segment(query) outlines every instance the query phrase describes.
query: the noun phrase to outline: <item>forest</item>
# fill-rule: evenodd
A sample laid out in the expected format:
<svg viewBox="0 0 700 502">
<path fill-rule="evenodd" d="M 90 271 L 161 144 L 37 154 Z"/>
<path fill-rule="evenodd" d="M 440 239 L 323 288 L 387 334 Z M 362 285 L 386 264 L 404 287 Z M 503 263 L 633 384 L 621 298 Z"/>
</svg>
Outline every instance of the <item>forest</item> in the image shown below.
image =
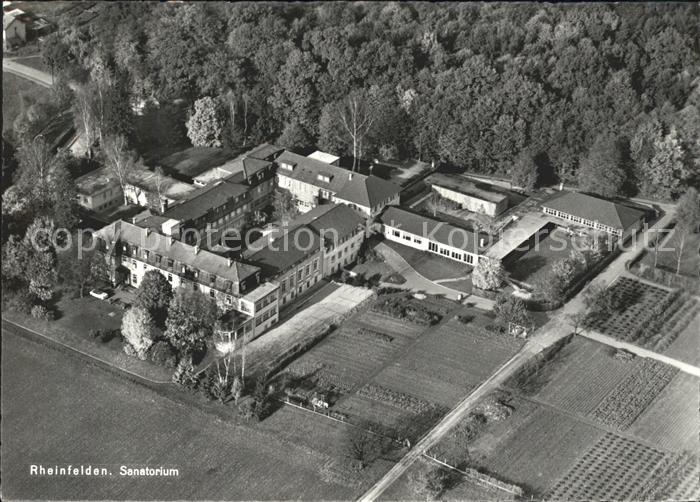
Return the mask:
<svg viewBox="0 0 700 502">
<path fill-rule="evenodd" d="M 677 198 L 688 185 L 697 185 L 700 177 L 700 57 L 700 6 L 694 3 L 584 4 L 522 4 L 354 2 L 280 3 L 159 3 L 104 2 L 99 17 L 81 26 L 68 15 L 42 46 L 43 59 L 61 79 L 82 83 L 82 93 L 88 96 L 107 86 L 113 107 L 103 127 L 130 137 L 132 144 L 166 143 L 183 134 L 182 127 L 157 127 L 151 137 L 136 132 L 129 104 L 146 103 L 166 111 L 168 103 L 181 101 L 191 110 L 213 102 L 221 122 L 210 144 L 236 146 L 270 140 L 290 148 L 316 147 L 339 154 L 359 154 L 365 158 L 421 158 L 481 173 L 511 177 L 516 172 L 536 172 L 539 183 L 565 182 L 602 195 L 641 195 L 663 199 Z M 340 140 L 339 108 L 349 101 L 360 104 L 372 120 L 359 146 Z"/>
</svg>

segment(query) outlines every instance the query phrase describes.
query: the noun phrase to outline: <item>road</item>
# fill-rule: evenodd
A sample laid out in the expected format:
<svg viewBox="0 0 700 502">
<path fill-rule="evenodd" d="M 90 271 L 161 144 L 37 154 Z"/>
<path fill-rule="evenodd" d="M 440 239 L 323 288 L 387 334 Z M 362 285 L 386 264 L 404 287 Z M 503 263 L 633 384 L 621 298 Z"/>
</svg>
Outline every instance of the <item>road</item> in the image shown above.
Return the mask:
<svg viewBox="0 0 700 502">
<path fill-rule="evenodd" d="M 53 87 L 53 79 L 51 75 L 42 71 L 19 63 L 11 59 L 3 58 L 3 71 L 11 73 L 31 81 L 48 88 Z"/>
<path fill-rule="evenodd" d="M 413 447 L 403 458 L 372 487 L 358 499 L 364 502 L 376 500 L 384 491 L 401 477 L 411 464 L 439 440 L 466 415 L 478 400 L 497 389 L 499 385 L 518 370 L 529 358 L 555 343 L 574 331 L 574 327 L 570 321 L 570 314 L 584 311 L 585 307 L 584 301 L 585 293 L 592 284 L 599 284 L 607 287 L 626 271 L 626 263 L 644 250 L 644 239 L 638 238 L 627 245 L 616 259 L 594 279 L 560 309 L 553 313 L 552 319 L 539 329 L 518 353 L 472 393 L 466 397 L 417 443 Z M 668 224 L 674 215 L 675 206 L 661 205 L 666 214 L 656 222 L 653 228 L 662 228 Z"/>
</svg>

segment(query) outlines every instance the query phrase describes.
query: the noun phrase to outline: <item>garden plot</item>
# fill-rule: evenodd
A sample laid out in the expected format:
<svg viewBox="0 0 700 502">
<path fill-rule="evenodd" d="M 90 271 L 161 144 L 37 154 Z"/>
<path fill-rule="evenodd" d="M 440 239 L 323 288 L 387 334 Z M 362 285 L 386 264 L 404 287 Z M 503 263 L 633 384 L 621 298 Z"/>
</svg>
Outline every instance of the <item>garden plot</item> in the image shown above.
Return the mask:
<svg viewBox="0 0 700 502">
<path fill-rule="evenodd" d="M 698 438 L 700 431 L 698 387 L 700 379 L 680 371 L 637 419 L 628 430 L 630 434 L 662 447 L 677 451 L 698 451 Z"/>
<path fill-rule="evenodd" d="M 554 485 L 546 498 L 555 500 L 635 500 L 638 489 L 657 477 L 657 470 L 667 455 L 662 452 L 611 433 L 607 433 L 576 462 Z"/>
<path fill-rule="evenodd" d="M 697 457 L 688 453 L 665 456 L 658 466 L 654 476 L 649 478 L 644 484 L 640 486 L 634 495 L 634 499 L 641 500 L 698 500 L 700 496 L 700 468 Z"/>
<path fill-rule="evenodd" d="M 557 366 L 548 381 L 538 393 L 538 398 L 565 411 L 586 415 L 595 409 L 605 397 L 622 381 L 635 371 L 642 362 L 638 357 L 630 361 L 615 358 L 610 347 L 582 337 L 574 337 L 572 341 L 558 353 L 554 360 L 546 364 Z"/>
<path fill-rule="evenodd" d="M 425 328 L 409 324 L 404 324 L 386 315 L 369 311 L 363 311 L 355 315 L 342 324 L 340 328 L 289 366 L 287 371 L 297 377 L 308 378 L 321 388 L 335 387 L 342 395 L 362 386 L 371 375 L 379 370 L 387 361 L 419 335 Z"/>
<path fill-rule="evenodd" d="M 498 477 L 521 486 L 529 493 L 540 495 L 571 467 L 588 447 L 600 438 L 603 432 L 598 429 L 548 407 L 540 406 L 514 430 L 507 440 L 500 443 L 490 456 L 477 460 L 478 465 L 484 467 Z M 474 451 L 478 453 L 478 445 Z"/>
<path fill-rule="evenodd" d="M 634 332 L 641 327 L 650 317 L 654 311 L 670 294 L 667 290 L 625 277 L 620 277 L 611 287 L 612 291 L 622 302 L 621 310 L 613 313 L 604 319 L 598 321 L 593 325 L 594 329 L 603 333 L 625 341 L 634 341 Z"/>
<path fill-rule="evenodd" d="M 644 359 L 635 371 L 629 375 L 610 392 L 588 416 L 603 424 L 621 430 L 628 428 L 672 379 L 678 373 L 678 369 L 650 359 Z"/>
<path fill-rule="evenodd" d="M 464 324 L 455 318 L 442 325 L 436 330 L 427 332 L 414 344 L 408 352 L 376 377 L 375 381 L 389 385 L 396 390 L 412 394 L 425 400 L 452 406 L 462 397 L 492 374 L 518 351 L 523 344 L 521 340 L 487 331 L 481 323 L 488 321 L 483 317 L 476 317 L 470 323 Z M 439 381 L 448 384 L 441 387 Z"/>
</svg>

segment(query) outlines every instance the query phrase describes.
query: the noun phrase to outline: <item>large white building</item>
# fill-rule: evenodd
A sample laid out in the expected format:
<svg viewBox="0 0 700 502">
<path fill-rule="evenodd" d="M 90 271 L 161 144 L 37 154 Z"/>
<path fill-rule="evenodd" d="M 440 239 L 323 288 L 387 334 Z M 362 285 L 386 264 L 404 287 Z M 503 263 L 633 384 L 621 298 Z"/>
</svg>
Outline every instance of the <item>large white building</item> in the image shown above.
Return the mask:
<svg viewBox="0 0 700 502">
<path fill-rule="evenodd" d="M 381 228 L 385 238 L 409 247 L 439 255 L 452 260 L 475 266 L 486 251 L 489 243 L 488 236 L 456 227 L 451 225 L 425 216 L 396 207 L 387 207 L 380 216 Z"/>
<path fill-rule="evenodd" d="M 261 267 L 264 277 L 279 283 L 280 304 L 284 305 L 313 286 L 320 280 L 339 271 L 356 260 L 365 236 L 365 221 L 359 214 L 347 206 L 336 204 L 330 204 L 317 207 L 293 220 L 287 227 L 279 229 L 259 242 L 255 242 L 244 255 L 247 261 Z"/>
<path fill-rule="evenodd" d="M 260 334 L 278 321 L 278 284 L 273 282 L 263 282 L 260 267 L 230 259 L 182 242 L 168 236 L 122 221 L 117 221 L 94 233 L 97 243 L 97 249 L 104 254 L 109 266 L 112 283 L 123 283 L 136 287 L 140 285 L 146 272 L 156 270 L 166 278 L 173 288 L 184 287 L 199 291 L 215 300 L 222 310 L 239 312 L 240 328 L 247 338 L 251 339 Z"/>
<path fill-rule="evenodd" d="M 278 187 L 289 190 L 296 199 L 299 210 L 305 212 L 319 205 L 332 202 L 348 205 L 368 218 L 376 216 L 387 205 L 397 205 L 399 201 L 400 187 L 374 175 L 366 176 L 317 159 L 321 158 L 332 160 L 315 152 L 309 158 L 285 150 L 276 160 L 278 167 L 277 173 Z"/>
</svg>

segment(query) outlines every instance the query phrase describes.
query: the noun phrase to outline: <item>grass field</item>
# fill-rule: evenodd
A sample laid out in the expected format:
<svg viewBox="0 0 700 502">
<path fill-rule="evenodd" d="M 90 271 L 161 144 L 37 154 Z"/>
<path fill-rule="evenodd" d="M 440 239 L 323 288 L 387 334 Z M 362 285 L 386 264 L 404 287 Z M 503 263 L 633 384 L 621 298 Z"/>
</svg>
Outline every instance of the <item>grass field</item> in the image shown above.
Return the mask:
<svg viewBox="0 0 700 502">
<path fill-rule="evenodd" d="M 545 235 L 539 242 L 533 243 L 531 248 L 526 251 L 520 252 L 516 251 L 510 256 L 506 267 L 512 278 L 528 283 L 536 282 L 538 278 L 544 276 L 551 268 L 554 262 L 560 259 L 567 258 L 572 250 L 575 237 L 570 236 L 562 229 L 557 227 Z"/>
<path fill-rule="evenodd" d="M 588 446 L 602 436 L 602 431 L 562 413 L 550 407 L 537 404 L 525 399 L 515 397 L 509 403 L 515 410 L 511 416 L 503 421 L 491 423 L 469 446 L 468 455 L 471 464 L 486 469 L 500 479 L 517 484 L 531 494 L 540 495 L 571 466 Z"/>
<path fill-rule="evenodd" d="M 686 239 L 681 256 L 681 262 L 680 273 L 683 275 L 698 278 L 700 269 L 700 233 L 696 233 L 689 235 Z M 678 262 L 678 251 L 680 248 L 677 236 L 674 231 L 674 235 L 664 244 L 662 251 L 659 251 L 657 259 L 657 267 L 671 272 L 676 273 Z M 646 253 L 643 263 L 649 267 L 653 267 L 655 258 L 653 250 Z"/>
<path fill-rule="evenodd" d="M 89 365 L 82 360 L 24 340 L 6 332 L 2 338 L 3 407 L 2 448 L 3 499 L 96 499 L 132 500 L 203 499 L 252 500 L 281 499 L 352 499 L 361 492 L 336 483 L 325 482 L 319 473 L 330 459 L 326 456 L 249 427 L 235 426 L 196 409 L 165 398 L 160 394 Z M 104 466 L 115 475 L 106 477 L 29 477 L 29 466 L 32 462 L 46 466 L 85 465 Z M 116 475 L 120 465 L 178 468 L 179 477 L 133 478 Z"/>
<path fill-rule="evenodd" d="M 665 388 L 637 419 L 628 430 L 630 434 L 671 450 L 697 452 L 700 446 L 698 439 L 700 433 L 698 387 L 700 383 L 700 379 L 684 373 L 678 373 Z"/>
<path fill-rule="evenodd" d="M 39 101 L 51 99 L 51 90 L 15 75 L 7 72 L 3 72 L 3 80 L 2 84 L 3 90 L 3 134 L 12 129 L 15 118 L 23 112 L 26 108 Z"/>
<path fill-rule="evenodd" d="M 698 366 L 700 366 L 700 352 L 698 334 L 700 331 L 700 303 L 695 299 L 695 303 L 698 308 L 694 315 L 688 321 L 688 322 L 668 348 L 664 352 L 664 354 L 682 361 Z"/>
<path fill-rule="evenodd" d="M 121 337 L 115 336 L 109 339 L 96 338 L 90 335 L 92 330 L 120 330 L 123 311 L 120 308 L 89 296 L 81 299 L 64 296 L 56 304 L 60 317 L 53 321 L 42 321 L 34 319 L 29 316 L 15 313 L 4 313 L 3 317 L 48 336 L 53 339 L 106 361 L 114 365 L 156 381 L 168 381 L 172 374 L 172 370 L 129 356 L 123 352 Z M 85 319 L 91 319 L 88 324 Z"/>
<path fill-rule="evenodd" d="M 469 267 L 468 265 L 431 253 L 408 247 L 387 239 L 383 241 L 386 245 L 390 247 L 403 257 L 419 274 L 432 281 L 437 280 L 463 277 L 467 275 Z"/>
</svg>

